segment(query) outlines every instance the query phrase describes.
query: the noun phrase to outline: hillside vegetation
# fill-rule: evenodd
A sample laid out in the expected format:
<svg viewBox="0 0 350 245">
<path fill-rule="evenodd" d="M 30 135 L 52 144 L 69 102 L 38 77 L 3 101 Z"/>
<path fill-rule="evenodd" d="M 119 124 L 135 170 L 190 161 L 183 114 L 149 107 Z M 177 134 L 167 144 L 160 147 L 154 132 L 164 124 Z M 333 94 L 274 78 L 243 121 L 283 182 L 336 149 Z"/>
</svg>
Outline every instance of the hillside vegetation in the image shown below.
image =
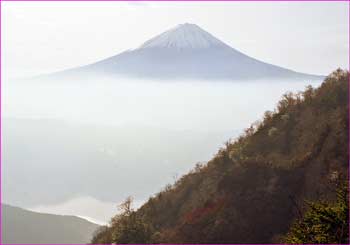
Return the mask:
<svg viewBox="0 0 350 245">
<path fill-rule="evenodd" d="M 131 208 L 131 198 L 121 205 L 122 212 L 113 218 L 108 227 L 102 227 L 95 235 L 91 243 L 277 243 L 284 241 L 295 243 L 332 242 L 344 242 L 348 236 L 347 219 L 348 203 L 339 201 L 338 186 L 347 179 L 349 154 L 348 149 L 348 114 L 349 110 L 348 95 L 349 72 L 338 69 L 327 77 L 321 86 L 315 89 L 310 86 L 300 93 L 285 93 L 274 111 L 265 113 L 264 118 L 246 129 L 243 135 L 237 139 L 230 141 L 205 165 L 197 164 L 192 171 L 150 198 L 141 208 L 135 211 Z M 309 235 L 302 238 L 298 235 L 306 233 L 302 229 L 310 221 L 319 233 L 316 237 Z M 332 223 L 334 229 L 325 229 L 330 226 L 318 215 L 323 209 L 335 211 L 336 215 L 328 217 L 328 224 Z M 344 232 L 334 240 L 326 238 L 335 230 Z M 332 217 L 340 222 L 332 222 Z M 327 237 L 319 241 L 317 237 Z M 342 229 L 338 229 L 340 225 L 345 225 Z M 316 227 L 327 227 L 322 230 Z"/>
</svg>

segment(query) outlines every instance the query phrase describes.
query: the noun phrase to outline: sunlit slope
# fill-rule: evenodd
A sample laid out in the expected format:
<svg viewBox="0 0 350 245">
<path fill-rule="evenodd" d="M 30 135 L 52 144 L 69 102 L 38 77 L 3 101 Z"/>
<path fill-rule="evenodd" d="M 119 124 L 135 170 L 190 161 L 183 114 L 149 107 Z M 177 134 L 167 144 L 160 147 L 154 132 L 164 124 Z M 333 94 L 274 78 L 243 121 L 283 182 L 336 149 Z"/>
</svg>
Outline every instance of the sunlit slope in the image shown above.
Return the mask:
<svg viewBox="0 0 350 245">
<path fill-rule="evenodd" d="M 304 199 L 317 200 L 321 198 L 328 201 L 334 200 L 336 184 L 347 178 L 349 153 L 348 148 L 348 89 L 349 73 L 339 70 L 327 77 L 322 85 L 316 89 L 309 87 L 302 93 L 294 94 L 288 93 L 284 95 L 274 112 L 266 112 L 263 120 L 250 126 L 242 136 L 234 141 L 230 141 L 205 166 L 197 165 L 195 169 L 158 193 L 137 211 L 130 210 L 124 204 L 124 214 L 114 217 L 110 228 L 101 229 L 92 241 L 96 243 L 263 243 L 280 242 L 282 237 L 286 234 L 292 222 L 305 210 Z"/>
</svg>

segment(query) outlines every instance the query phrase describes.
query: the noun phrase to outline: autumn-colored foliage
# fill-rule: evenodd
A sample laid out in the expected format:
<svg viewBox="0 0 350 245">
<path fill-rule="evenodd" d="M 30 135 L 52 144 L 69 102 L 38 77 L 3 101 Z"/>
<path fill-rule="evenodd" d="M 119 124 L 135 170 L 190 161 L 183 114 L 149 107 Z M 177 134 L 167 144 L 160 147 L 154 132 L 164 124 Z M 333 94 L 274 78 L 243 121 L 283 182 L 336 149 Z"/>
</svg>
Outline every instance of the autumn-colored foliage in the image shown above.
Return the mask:
<svg viewBox="0 0 350 245">
<path fill-rule="evenodd" d="M 315 202 L 307 202 L 308 208 L 303 217 L 295 222 L 291 228 L 290 231 L 284 239 L 286 243 L 292 243 L 296 244 L 307 243 L 332 244 L 349 244 L 349 215 L 348 182 L 341 186 L 337 189 L 337 200 L 333 202 L 322 200 Z"/>
<path fill-rule="evenodd" d="M 123 216 L 116 216 L 108 227 L 95 235 L 92 243 L 274 243 L 284 242 L 288 233 L 288 242 L 314 243 L 319 242 L 344 242 L 337 235 L 335 239 L 323 239 L 329 232 L 328 226 L 318 214 L 326 210 L 331 215 L 340 215 L 340 220 L 331 221 L 332 231 L 343 230 L 339 226 L 347 217 L 341 216 L 348 211 L 348 206 L 332 206 L 337 200 L 336 184 L 347 179 L 349 156 L 349 99 L 349 72 L 338 69 L 326 78 L 320 87 L 316 89 L 309 86 L 302 93 L 285 93 L 274 111 L 266 112 L 262 120 L 253 124 L 237 139 L 228 141 L 222 149 L 206 164 L 196 166 L 193 171 L 183 176 L 172 185 L 168 185 L 164 190 L 153 196 L 139 209 Z M 313 229 L 320 233 L 316 238 L 300 237 L 304 232 L 305 224 L 313 223 Z M 329 205 L 318 204 L 321 199 Z M 319 217 L 316 224 L 312 215 Z"/>
</svg>

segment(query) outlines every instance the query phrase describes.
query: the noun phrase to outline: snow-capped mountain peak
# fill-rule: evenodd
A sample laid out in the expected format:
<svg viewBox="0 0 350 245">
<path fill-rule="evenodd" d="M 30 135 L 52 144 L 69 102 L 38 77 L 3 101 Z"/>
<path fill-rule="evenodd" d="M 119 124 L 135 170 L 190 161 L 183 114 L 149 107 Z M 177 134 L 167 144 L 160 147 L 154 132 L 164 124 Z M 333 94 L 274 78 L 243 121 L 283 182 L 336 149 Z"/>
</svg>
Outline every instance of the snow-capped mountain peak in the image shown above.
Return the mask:
<svg viewBox="0 0 350 245">
<path fill-rule="evenodd" d="M 154 48 L 168 48 L 185 49 L 189 48 L 194 49 L 201 49 L 213 47 L 223 47 L 227 45 L 209 33 L 198 26 L 194 24 L 184 23 L 177 26 L 163 33 L 162 33 L 147 41 L 139 47 L 139 49 Z"/>
<path fill-rule="evenodd" d="M 60 73 L 69 76 L 85 74 L 109 76 L 113 77 L 120 76 L 133 77 L 145 79 L 183 79 L 216 80 L 252 80 L 265 78 L 278 79 L 285 78 L 292 79 L 307 79 L 318 80 L 322 77 L 297 72 L 263 62 L 246 55 L 235 49 L 229 46 L 195 24 L 184 23 L 177 26 L 147 41 L 138 48 L 129 50 L 92 64 Z"/>
</svg>

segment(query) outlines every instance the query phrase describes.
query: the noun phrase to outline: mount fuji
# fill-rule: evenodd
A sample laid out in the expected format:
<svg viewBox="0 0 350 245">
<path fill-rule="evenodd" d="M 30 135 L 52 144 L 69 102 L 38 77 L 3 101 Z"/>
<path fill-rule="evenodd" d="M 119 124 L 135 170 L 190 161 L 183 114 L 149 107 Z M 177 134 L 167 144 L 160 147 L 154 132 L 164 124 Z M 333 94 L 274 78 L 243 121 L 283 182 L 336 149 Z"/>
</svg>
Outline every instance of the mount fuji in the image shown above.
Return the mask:
<svg viewBox="0 0 350 245">
<path fill-rule="evenodd" d="M 194 24 L 185 23 L 177 26 L 147 41 L 137 48 L 133 50 L 129 50 L 95 63 L 81 67 L 63 71 L 54 74 L 61 76 L 103 75 L 109 77 L 124 76 L 133 78 L 150 79 L 190 79 L 213 80 L 244 80 L 263 79 L 267 78 L 274 79 L 297 79 L 320 80 L 322 76 L 301 73 L 263 62 L 248 56 L 231 47 L 198 26 Z"/>
</svg>

